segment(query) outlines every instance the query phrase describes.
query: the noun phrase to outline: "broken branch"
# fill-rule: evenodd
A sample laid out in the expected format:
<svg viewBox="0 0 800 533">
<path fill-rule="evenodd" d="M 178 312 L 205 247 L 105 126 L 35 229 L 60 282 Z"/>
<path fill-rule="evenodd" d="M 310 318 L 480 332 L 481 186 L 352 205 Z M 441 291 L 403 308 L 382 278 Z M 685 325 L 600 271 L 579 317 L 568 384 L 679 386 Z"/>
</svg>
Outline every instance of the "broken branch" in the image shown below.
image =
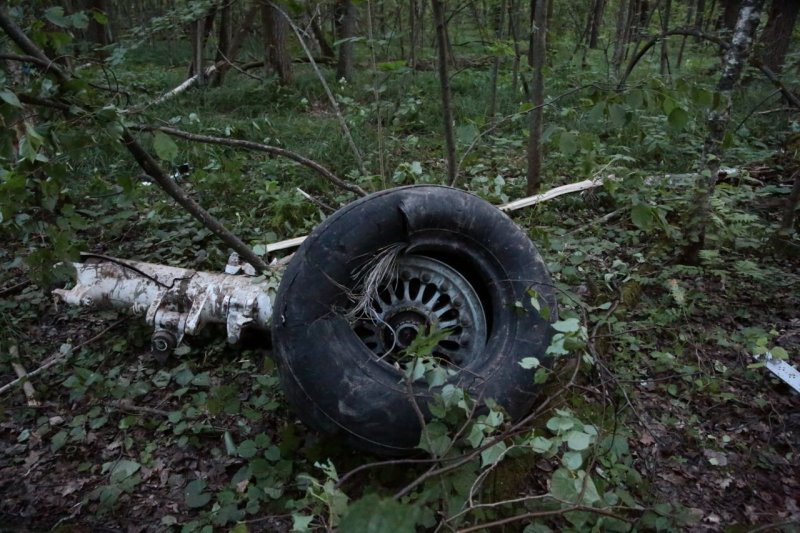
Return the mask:
<svg viewBox="0 0 800 533">
<path fill-rule="evenodd" d="M 358 186 L 345 182 L 321 165 L 309 159 L 288 150 L 251 141 L 235 139 L 229 139 L 186 132 L 182 130 L 170 127 L 139 124 L 129 127 L 137 131 L 159 131 L 168 135 L 196 142 L 256 150 L 285 157 L 292 160 L 313 170 L 338 187 L 362 196 L 367 196 L 366 192 Z"/>
</svg>

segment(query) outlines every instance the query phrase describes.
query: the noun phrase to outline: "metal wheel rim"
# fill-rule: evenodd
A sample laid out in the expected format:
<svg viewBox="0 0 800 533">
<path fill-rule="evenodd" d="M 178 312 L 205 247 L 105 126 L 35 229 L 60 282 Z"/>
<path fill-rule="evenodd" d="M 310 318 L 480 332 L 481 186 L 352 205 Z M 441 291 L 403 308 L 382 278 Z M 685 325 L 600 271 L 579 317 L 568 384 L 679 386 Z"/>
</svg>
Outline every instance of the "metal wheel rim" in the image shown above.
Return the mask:
<svg viewBox="0 0 800 533">
<path fill-rule="evenodd" d="M 354 330 L 364 343 L 377 357 L 391 362 L 399 358 L 419 333 L 428 334 L 434 324 L 441 330 L 449 330 L 449 335 L 438 343 L 431 354 L 445 364 L 457 367 L 467 366 L 481 355 L 487 340 L 487 323 L 481 300 L 472 285 L 454 268 L 440 261 L 425 256 L 405 255 L 397 258 L 395 267 L 387 282 L 382 285 L 372 303 L 374 316 L 360 319 L 354 325 Z"/>
</svg>

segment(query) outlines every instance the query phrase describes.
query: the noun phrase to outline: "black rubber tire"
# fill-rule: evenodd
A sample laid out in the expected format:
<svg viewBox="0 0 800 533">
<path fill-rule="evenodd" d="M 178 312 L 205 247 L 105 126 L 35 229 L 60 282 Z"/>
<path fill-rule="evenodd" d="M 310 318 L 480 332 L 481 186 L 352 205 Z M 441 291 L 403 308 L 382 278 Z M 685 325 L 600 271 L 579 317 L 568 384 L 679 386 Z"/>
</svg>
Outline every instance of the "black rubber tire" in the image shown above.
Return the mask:
<svg viewBox="0 0 800 533">
<path fill-rule="evenodd" d="M 535 370 L 523 370 L 518 361 L 533 356 L 548 368 L 553 362 L 545 353 L 553 333 L 552 327 L 531 305 L 528 289 L 533 287 L 550 310 L 549 321 L 557 320 L 556 300 L 547 269 L 533 243 L 509 217 L 484 200 L 460 190 L 438 186 L 410 186 L 374 193 L 342 208 L 315 229 L 298 250 L 284 274 L 275 302 L 272 328 L 277 364 L 286 398 L 304 423 L 321 432 L 340 435 L 354 447 L 384 455 L 402 455 L 413 451 L 420 440 L 420 425 L 399 371 L 385 360 L 381 360 L 363 344 L 341 312 L 349 304 L 341 286 L 352 287 L 351 272 L 390 242 L 408 243 L 407 253 L 431 256 L 454 267 L 480 292 L 491 328 L 483 355 L 447 381 L 468 390 L 473 397 L 494 398 L 514 419 L 527 414 L 540 387 L 534 383 Z M 429 390 L 423 379 L 414 385 L 418 403 L 428 417 L 427 404 L 441 387 Z M 526 312 L 520 312 L 515 303 L 522 303 Z"/>
</svg>

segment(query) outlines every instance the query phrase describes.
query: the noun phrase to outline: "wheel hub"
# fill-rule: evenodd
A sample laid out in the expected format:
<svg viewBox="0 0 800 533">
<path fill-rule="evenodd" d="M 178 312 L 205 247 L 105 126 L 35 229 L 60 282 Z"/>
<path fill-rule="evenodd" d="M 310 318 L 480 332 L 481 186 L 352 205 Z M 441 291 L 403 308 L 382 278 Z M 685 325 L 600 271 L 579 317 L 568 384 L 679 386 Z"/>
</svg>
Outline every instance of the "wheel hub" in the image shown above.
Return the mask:
<svg viewBox="0 0 800 533">
<path fill-rule="evenodd" d="M 358 320 L 354 326 L 355 331 L 367 347 L 379 357 L 393 359 L 409 347 L 420 334 L 428 334 L 435 329 L 449 333 L 433 349 L 433 356 L 445 363 L 460 367 L 465 366 L 479 356 L 486 344 L 487 334 L 486 318 L 478 294 L 465 278 L 456 270 L 443 262 L 423 256 L 408 255 L 397 258 L 393 275 L 378 290 L 378 296 L 372 301 L 373 317 Z"/>
</svg>

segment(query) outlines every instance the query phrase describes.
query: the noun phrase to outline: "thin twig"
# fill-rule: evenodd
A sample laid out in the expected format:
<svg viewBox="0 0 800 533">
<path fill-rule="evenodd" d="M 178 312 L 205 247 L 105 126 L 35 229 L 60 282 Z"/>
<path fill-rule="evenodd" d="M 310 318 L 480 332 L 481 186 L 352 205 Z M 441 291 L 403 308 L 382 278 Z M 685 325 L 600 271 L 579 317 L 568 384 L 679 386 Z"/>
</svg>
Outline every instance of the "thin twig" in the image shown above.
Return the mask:
<svg viewBox="0 0 800 533">
<path fill-rule="evenodd" d="M 99 339 L 109 331 L 128 320 L 129 317 L 124 317 L 101 331 L 100 333 L 70 349 L 66 354 L 57 353 L 51 356 L 50 360 L 35 370 L 29 373 L 23 378 L 18 378 L 0 388 L 0 394 L 4 393 L 22 381 L 33 377 L 58 364 L 65 362 L 73 353 Z"/>
</svg>

